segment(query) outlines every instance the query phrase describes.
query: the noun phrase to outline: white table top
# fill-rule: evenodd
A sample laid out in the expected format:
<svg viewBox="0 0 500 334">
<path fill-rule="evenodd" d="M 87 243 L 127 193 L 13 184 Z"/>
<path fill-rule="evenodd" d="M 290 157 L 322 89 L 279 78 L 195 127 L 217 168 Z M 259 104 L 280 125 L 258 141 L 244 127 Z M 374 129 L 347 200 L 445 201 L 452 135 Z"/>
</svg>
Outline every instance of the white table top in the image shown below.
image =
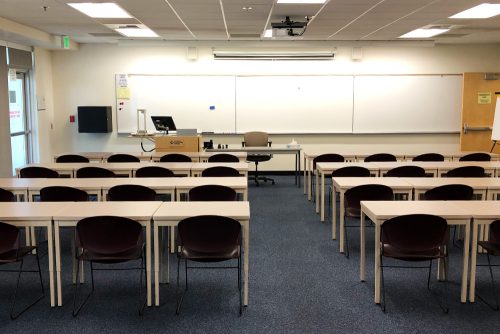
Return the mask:
<svg viewBox="0 0 500 334">
<path fill-rule="evenodd" d="M 396 216 L 411 214 L 431 214 L 440 216 L 446 219 L 466 219 L 472 217 L 469 211 L 451 201 L 361 201 L 361 207 L 363 212 L 372 218 L 376 217 L 376 219 L 382 220 L 386 220 Z M 480 203 L 484 201 L 476 201 Z"/>
<path fill-rule="evenodd" d="M 500 201 L 453 201 L 453 203 L 461 208 L 471 214 L 474 219 L 500 219 Z"/>
<path fill-rule="evenodd" d="M 221 215 L 239 220 L 248 220 L 250 217 L 250 207 L 249 202 L 235 201 L 233 202 L 163 202 L 160 207 L 153 216 L 153 220 L 172 220 L 177 221 L 189 217 L 200 215 Z"/>
<path fill-rule="evenodd" d="M 376 184 L 385 185 L 390 187 L 394 189 L 409 189 L 413 188 L 411 184 L 402 178 L 392 177 L 344 177 L 333 177 L 333 183 L 336 189 L 340 189 L 351 188 L 357 186 L 371 184 Z"/>
<path fill-rule="evenodd" d="M 201 171 L 208 168 L 213 167 L 219 166 L 230 167 L 236 169 L 240 171 L 247 171 L 250 165 L 246 162 L 229 163 L 209 162 L 204 162 L 202 163 L 197 163 L 192 165 L 191 170 L 194 171 Z"/>
<path fill-rule="evenodd" d="M 89 190 L 100 189 L 105 179 L 101 178 L 49 178 L 51 179 L 43 178 L 34 178 L 32 182 L 28 186 L 29 190 L 34 191 L 38 191 L 44 187 L 53 186 L 64 186 L 77 188 L 83 190 Z"/>
<path fill-rule="evenodd" d="M 370 170 L 379 170 L 379 166 L 374 162 L 321 162 L 317 163 L 316 167 L 320 172 L 322 171 L 327 173 L 344 167 L 357 166 L 366 168 Z"/>
<path fill-rule="evenodd" d="M 11 189 L 27 188 L 36 182 L 36 180 L 40 180 L 41 179 L 27 178 L 0 178 L 0 188 L 3 188 L 8 190 Z"/>
<path fill-rule="evenodd" d="M 444 185 L 453 184 L 462 184 L 470 186 L 476 189 L 486 189 L 491 187 L 495 188 L 500 187 L 500 179 L 494 178 L 434 178 L 430 178 L 424 177 L 422 178 L 401 178 L 404 180 L 415 188 L 420 189 L 428 189 Z"/>
<path fill-rule="evenodd" d="M 184 178 L 176 177 L 154 177 L 149 178 L 149 177 L 144 178 L 105 178 L 101 179 L 101 185 L 103 189 L 108 189 L 114 186 L 121 185 L 140 185 L 154 189 L 175 189 L 177 183 Z"/>
<path fill-rule="evenodd" d="M 207 149 L 207 152 L 215 152 L 219 153 L 226 152 L 241 152 L 256 153 L 260 152 L 267 153 L 296 153 L 302 149 L 299 147 L 288 147 L 284 145 L 274 145 L 270 147 L 266 146 L 250 146 L 244 147 L 238 146 L 240 147 L 231 146 L 227 148 L 221 149 L 215 148 L 211 149 Z"/>
<path fill-rule="evenodd" d="M 248 188 L 248 181 L 246 177 L 186 177 L 184 178 L 176 178 L 176 182 L 175 184 L 177 188 L 190 188 L 203 185 L 221 185 L 229 187 Z"/>
<path fill-rule="evenodd" d="M 111 202 L 64 202 L 69 204 L 62 209 L 54 213 L 54 220 L 59 220 L 70 221 L 79 220 L 86 217 L 107 215 L 127 217 L 128 218 L 141 221 L 150 219 L 163 202 L 159 201 L 129 201 L 125 202 L 117 201 Z"/>
<path fill-rule="evenodd" d="M 63 211 L 70 206 L 74 202 L 0 202 L 0 220 L 5 220 L 9 221 L 18 220 L 51 220 L 54 215 Z"/>
</svg>

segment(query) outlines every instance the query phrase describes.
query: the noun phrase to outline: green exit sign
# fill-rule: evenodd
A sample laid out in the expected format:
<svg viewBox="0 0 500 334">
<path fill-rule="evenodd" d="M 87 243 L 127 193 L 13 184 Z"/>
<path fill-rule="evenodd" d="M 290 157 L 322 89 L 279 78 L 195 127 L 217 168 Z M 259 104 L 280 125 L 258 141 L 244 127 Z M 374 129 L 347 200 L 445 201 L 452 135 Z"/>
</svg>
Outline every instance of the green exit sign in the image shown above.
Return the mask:
<svg viewBox="0 0 500 334">
<path fill-rule="evenodd" d="M 70 37 L 68 36 L 62 36 L 62 45 L 63 49 L 69 49 L 70 47 Z"/>
</svg>

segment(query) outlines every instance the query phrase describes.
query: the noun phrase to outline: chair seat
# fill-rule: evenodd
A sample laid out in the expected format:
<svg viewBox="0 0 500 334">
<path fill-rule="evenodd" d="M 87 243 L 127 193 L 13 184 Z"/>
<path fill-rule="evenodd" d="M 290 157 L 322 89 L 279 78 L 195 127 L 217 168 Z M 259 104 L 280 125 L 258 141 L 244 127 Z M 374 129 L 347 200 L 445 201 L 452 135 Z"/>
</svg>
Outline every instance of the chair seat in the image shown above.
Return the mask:
<svg viewBox="0 0 500 334">
<path fill-rule="evenodd" d="M 489 254 L 496 256 L 500 256 L 500 244 L 488 241 L 479 241 L 478 244 L 480 246 L 487 250 Z"/>
<path fill-rule="evenodd" d="M 361 212 L 360 208 L 359 208 L 347 207 L 349 208 L 345 208 L 345 214 L 347 217 L 351 217 L 358 218 L 361 216 Z"/>
<path fill-rule="evenodd" d="M 426 250 L 420 251 L 405 252 L 404 250 L 399 249 L 387 244 L 383 244 L 382 248 L 383 256 L 388 257 L 395 258 L 400 260 L 409 261 L 427 261 L 433 259 L 439 258 L 444 256 L 438 247 Z"/>
<path fill-rule="evenodd" d="M 247 161 L 256 162 L 261 162 L 268 161 L 272 158 L 271 157 L 270 155 L 248 155 L 246 159 Z"/>
<path fill-rule="evenodd" d="M 128 261 L 137 259 L 141 259 L 142 255 L 142 247 L 136 247 L 129 250 L 119 253 L 112 254 L 112 255 L 94 252 L 85 249 L 77 258 L 78 260 L 91 261 L 99 263 L 116 263 Z"/>
<path fill-rule="evenodd" d="M 18 249 L 11 250 L 0 254 L 0 264 L 3 264 L 16 262 L 35 249 L 37 247 L 31 246 L 24 246 L 26 247 L 21 247 Z"/>
<path fill-rule="evenodd" d="M 212 252 L 200 251 L 194 249 L 190 249 L 183 246 L 179 255 L 182 258 L 186 258 L 193 261 L 204 262 L 212 262 L 223 261 L 227 260 L 231 258 L 238 258 L 240 255 L 240 248 L 237 244 L 236 246 L 224 249 L 218 249 Z"/>
</svg>

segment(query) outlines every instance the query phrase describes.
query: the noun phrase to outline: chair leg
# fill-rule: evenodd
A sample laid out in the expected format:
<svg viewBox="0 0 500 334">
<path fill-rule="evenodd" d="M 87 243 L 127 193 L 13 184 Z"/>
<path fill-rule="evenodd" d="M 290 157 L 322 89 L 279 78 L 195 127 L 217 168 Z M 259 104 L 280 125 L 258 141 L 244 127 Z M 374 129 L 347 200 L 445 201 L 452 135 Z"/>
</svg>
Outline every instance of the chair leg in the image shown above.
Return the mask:
<svg viewBox="0 0 500 334">
<path fill-rule="evenodd" d="M 90 261 L 91 271 L 91 286 L 92 284 L 91 292 L 87 295 L 82 303 L 77 307 L 78 294 L 79 288 L 82 283 L 77 279 L 77 281 L 75 287 L 74 299 L 73 312 L 73 317 L 76 317 L 80 311 L 87 302 L 92 295 L 93 293 L 95 288 L 94 283 L 93 270 L 93 266 L 92 261 Z M 79 276 L 80 267 L 81 267 L 79 263 L 78 262 L 76 277 L 78 278 Z"/>
<path fill-rule="evenodd" d="M 238 258 L 238 281 L 239 299 L 239 316 L 241 316 L 243 312 L 242 290 L 241 273 L 241 261 L 242 263 L 241 257 L 241 253 L 240 251 L 240 255 Z"/>
<path fill-rule="evenodd" d="M 427 287 L 431 294 L 434 298 L 444 313 L 447 314 L 449 310 L 446 304 L 445 305 L 434 291 L 430 289 L 430 281 L 432 266 L 432 260 L 430 260 L 429 267 L 428 282 Z"/>
<path fill-rule="evenodd" d="M 37 303 L 44 298 L 45 294 L 43 283 L 40 266 L 38 252 L 35 253 L 36 257 L 39 277 L 41 286 L 42 294 L 35 300 L 27 306 L 20 311 L 16 313 L 14 313 L 18 289 L 19 289 L 20 282 L 24 259 L 21 259 L 18 274 L 15 291 L 13 297 L 11 306 L 10 315 L 11 320 L 15 320 L 22 314 Z"/>
<path fill-rule="evenodd" d="M 380 255 L 380 264 L 381 278 L 381 282 L 382 298 L 380 306 L 383 312 L 386 313 L 386 309 L 385 290 L 384 274 L 383 269 L 383 257 L 384 256 Z"/>
<path fill-rule="evenodd" d="M 498 301 L 496 295 L 495 284 L 492 269 L 489 252 L 488 254 L 487 252 L 487 258 L 490 275 L 491 281 L 491 285 L 492 295 L 494 299 L 495 303 L 494 305 L 488 302 L 476 292 L 476 297 L 486 304 L 489 307 L 493 310 L 498 311 L 499 309 Z"/>
<path fill-rule="evenodd" d="M 187 259 L 185 260 L 186 274 L 186 283 L 184 291 L 181 293 L 179 292 L 180 288 L 180 261 L 181 261 L 180 257 L 178 257 L 177 270 L 177 284 L 176 293 L 178 297 L 177 298 L 177 303 L 175 315 L 179 315 L 182 304 L 185 294 L 187 290 Z"/>
<path fill-rule="evenodd" d="M 344 216 L 344 231 L 345 249 L 345 253 L 346 258 L 349 258 L 349 247 L 348 238 L 346 222 L 346 216 Z"/>
<path fill-rule="evenodd" d="M 140 301 L 139 315 L 142 316 L 147 302 L 147 292 L 144 297 L 143 299 L 142 295 L 143 277 L 144 274 L 144 280 L 146 283 L 146 279 L 147 275 L 146 272 L 146 268 L 144 264 L 144 254 L 142 254 L 141 259 L 140 277 L 139 292 L 139 303 Z"/>
</svg>

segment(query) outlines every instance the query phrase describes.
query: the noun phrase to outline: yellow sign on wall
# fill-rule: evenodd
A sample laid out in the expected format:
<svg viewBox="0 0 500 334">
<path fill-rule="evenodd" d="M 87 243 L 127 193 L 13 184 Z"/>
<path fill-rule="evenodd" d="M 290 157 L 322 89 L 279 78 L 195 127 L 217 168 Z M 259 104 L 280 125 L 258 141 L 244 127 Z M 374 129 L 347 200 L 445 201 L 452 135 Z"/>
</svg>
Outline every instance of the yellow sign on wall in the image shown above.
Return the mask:
<svg viewBox="0 0 500 334">
<path fill-rule="evenodd" d="M 478 92 L 478 104 L 491 104 L 491 92 Z"/>
</svg>

